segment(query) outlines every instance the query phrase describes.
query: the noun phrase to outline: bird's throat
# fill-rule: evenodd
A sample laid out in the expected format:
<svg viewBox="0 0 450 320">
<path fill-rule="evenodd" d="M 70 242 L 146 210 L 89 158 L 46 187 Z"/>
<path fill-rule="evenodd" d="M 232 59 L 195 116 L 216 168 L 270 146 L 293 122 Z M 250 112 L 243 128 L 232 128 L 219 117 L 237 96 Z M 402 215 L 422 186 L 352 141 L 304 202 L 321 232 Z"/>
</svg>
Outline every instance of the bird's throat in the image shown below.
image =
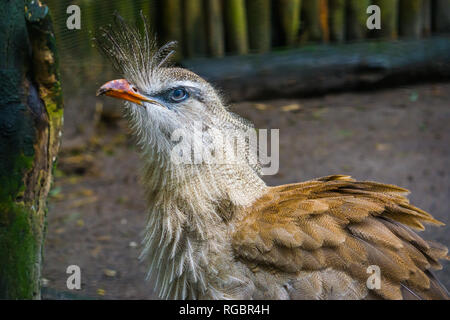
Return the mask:
<svg viewBox="0 0 450 320">
<path fill-rule="evenodd" d="M 219 258 L 224 259 L 233 259 L 231 248 L 227 247 L 232 242 L 228 238 L 234 221 L 240 219 L 239 214 L 245 206 L 250 205 L 266 191 L 266 185 L 250 167 L 231 167 L 213 168 L 204 166 L 176 168 L 163 167 L 154 162 L 146 164 L 144 171 L 144 185 L 147 191 L 149 216 L 146 233 L 145 247 L 141 257 L 148 259 L 150 266 L 149 275 L 153 278 L 161 298 L 193 298 L 220 295 L 216 288 L 218 279 L 227 279 L 223 271 L 211 269 L 211 260 Z M 230 262 L 221 261 L 218 265 L 226 265 Z M 222 254 L 229 251 L 229 255 Z"/>
</svg>

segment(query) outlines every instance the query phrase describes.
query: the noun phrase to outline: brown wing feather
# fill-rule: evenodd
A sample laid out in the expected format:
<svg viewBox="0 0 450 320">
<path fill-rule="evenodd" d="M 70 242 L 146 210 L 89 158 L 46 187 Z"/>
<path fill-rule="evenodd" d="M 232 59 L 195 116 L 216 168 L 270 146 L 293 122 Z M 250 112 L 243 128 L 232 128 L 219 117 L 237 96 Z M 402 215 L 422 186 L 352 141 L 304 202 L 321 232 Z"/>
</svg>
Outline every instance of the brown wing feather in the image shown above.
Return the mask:
<svg viewBox="0 0 450 320">
<path fill-rule="evenodd" d="M 333 270 L 365 284 L 368 276 L 366 272 L 368 265 L 379 265 L 382 275 L 382 289 L 368 291 L 366 298 L 401 299 L 448 299 L 447 291 L 428 270 L 440 268 L 439 259 L 447 259 L 447 248 L 441 245 L 425 241 L 409 228 L 423 230 L 423 223 L 443 225 L 426 212 L 409 204 L 405 195 L 409 191 L 395 186 L 371 182 L 357 182 L 346 176 L 330 176 L 311 181 L 295 184 L 272 187 L 269 192 L 258 200 L 246 213 L 233 236 L 233 246 L 237 257 L 245 262 L 267 267 L 278 272 L 300 276 L 305 271 Z M 306 281 L 302 278 L 291 287 L 292 296 L 303 296 L 294 289 Z M 322 286 L 326 286 L 324 272 L 321 279 Z M 309 288 L 318 288 L 319 285 L 308 283 Z"/>
</svg>

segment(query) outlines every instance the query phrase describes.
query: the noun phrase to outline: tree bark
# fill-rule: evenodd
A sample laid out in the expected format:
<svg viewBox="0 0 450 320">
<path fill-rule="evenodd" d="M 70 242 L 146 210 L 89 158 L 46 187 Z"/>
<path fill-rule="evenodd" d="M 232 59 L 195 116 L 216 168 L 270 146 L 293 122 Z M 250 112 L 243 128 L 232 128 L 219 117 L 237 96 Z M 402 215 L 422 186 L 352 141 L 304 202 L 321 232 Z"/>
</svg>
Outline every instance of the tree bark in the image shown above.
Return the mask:
<svg viewBox="0 0 450 320">
<path fill-rule="evenodd" d="M 46 214 L 46 198 L 51 185 L 53 168 L 57 154 L 61 132 L 63 111 L 55 41 L 48 9 L 38 1 L 24 0 L 4 1 L 0 7 L 0 43 L 4 44 L 0 49 L 0 182 L 0 299 L 40 299 L 40 277 Z"/>
</svg>

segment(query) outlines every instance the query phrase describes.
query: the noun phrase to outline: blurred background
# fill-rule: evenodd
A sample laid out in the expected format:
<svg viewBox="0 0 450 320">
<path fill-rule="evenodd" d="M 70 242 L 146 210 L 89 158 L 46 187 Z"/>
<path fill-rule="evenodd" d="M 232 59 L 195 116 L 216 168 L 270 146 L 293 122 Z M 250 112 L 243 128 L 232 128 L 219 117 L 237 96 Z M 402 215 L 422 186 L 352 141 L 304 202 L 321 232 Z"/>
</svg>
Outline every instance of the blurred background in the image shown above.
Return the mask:
<svg viewBox="0 0 450 320">
<path fill-rule="evenodd" d="M 100 55 L 92 40 L 100 27 L 112 23 L 114 11 L 141 29 L 140 11 L 147 16 L 160 45 L 173 39 L 179 41 L 175 63 L 191 69 L 213 83 L 221 92 L 232 110 L 255 123 L 256 128 L 280 128 L 280 169 L 277 175 L 263 177 L 271 185 L 294 182 L 332 174 L 348 174 L 359 180 L 372 180 L 399 185 L 411 190 L 411 202 L 448 224 L 450 204 L 450 102 L 450 0 L 167 0 L 163 1 L 128 0 L 44 0 L 50 9 L 56 33 L 65 109 L 63 140 L 55 174 L 55 182 L 49 197 L 48 227 L 43 272 L 44 298 L 142 299 L 155 298 L 151 283 L 144 281 L 146 266 L 138 262 L 141 235 L 146 219 L 144 196 L 139 184 L 139 159 L 121 114 L 121 101 L 95 96 L 96 90 L 105 82 L 117 77 L 109 62 Z M 82 290 L 70 292 L 66 286 L 66 267 L 74 264 L 80 266 L 82 273 Z M 68 30 L 66 23 L 68 17 L 67 6 L 77 4 L 81 10 L 81 29 Z M 448 227 L 426 229 L 424 237 L 450 245 Z M 379 5 L 381 29 L 368 30 L 367 19 L 373 14 L 366 11 L 369 5 Z M 436 273 L 446 286 L 450 287 L 450 271 Z"/>
</svg>

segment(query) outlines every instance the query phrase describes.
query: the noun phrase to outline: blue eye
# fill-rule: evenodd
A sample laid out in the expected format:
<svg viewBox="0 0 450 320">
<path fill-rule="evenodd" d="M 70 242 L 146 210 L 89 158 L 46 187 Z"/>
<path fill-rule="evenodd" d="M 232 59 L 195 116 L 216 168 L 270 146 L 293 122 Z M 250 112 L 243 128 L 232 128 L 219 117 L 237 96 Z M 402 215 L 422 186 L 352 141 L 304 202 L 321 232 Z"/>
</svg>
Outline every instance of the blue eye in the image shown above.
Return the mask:
<svg viewBox="0 0 450 320">
<path fill-rule="evenodd" d="M 174 89 L 170 92 L 169 97 L 173 102 L 180 102 L 186 100 L 189 96 L 188 92 L 183 88 L 178 88 Z"/>
</svg>

